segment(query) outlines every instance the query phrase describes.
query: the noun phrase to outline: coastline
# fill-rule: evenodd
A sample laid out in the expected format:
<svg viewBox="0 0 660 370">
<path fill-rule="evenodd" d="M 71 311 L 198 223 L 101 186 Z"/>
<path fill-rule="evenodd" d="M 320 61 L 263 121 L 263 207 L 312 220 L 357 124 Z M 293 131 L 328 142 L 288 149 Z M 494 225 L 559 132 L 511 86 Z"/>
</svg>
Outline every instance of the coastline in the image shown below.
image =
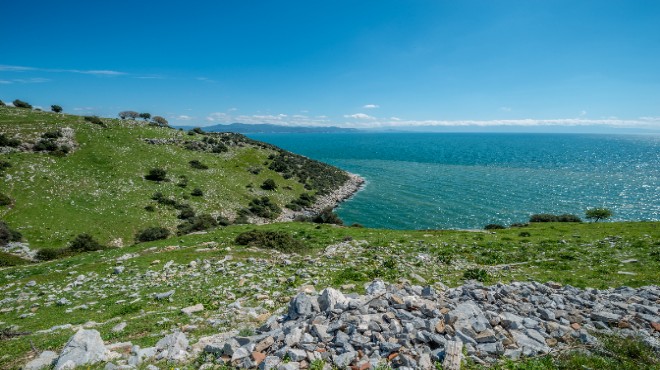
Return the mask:
<svg viewBox="0 0 660 370">
<path fill-rule="evenodd" d="M 321 196 L 319 196 L 314 204 L 299 211 L 284 209 L 282 213 L 274 222 L 283 222 L 292 221 L 299 216 L 311 216 L 319 213 L 329 207 L 333 209 L 337 207 L 343 202 L 349 199 L 360 190 L 366 182 L 366 180 L 360 176 L 352 173 L 348 173 L 349 178 L 342 186 L 328 194 Z"/>
</svg>

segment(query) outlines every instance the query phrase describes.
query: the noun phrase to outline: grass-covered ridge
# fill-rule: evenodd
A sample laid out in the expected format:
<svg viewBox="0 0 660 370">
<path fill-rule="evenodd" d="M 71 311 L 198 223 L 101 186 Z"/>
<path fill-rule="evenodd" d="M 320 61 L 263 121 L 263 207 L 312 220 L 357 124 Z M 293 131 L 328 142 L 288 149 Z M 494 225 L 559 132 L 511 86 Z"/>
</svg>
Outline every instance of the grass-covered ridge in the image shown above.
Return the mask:
<svg viewBox="0 0 660 370">
<path fill-rule="evenodd" d="M 171 329 L 197 325 L 189 334 L 192 343 L 199 337 L 232 329 L 253 328 L 302 290 L 335 287 L 345 292 L 362 292 L 364 283 L 377 277 L 394 283 L 405 280 L 442 289 L 442 285 L 459 286 L 474 271 L 483 270 L 486 284 L 530 280 L 596 288 L 651 285 L 660 283 L 660 222 L 620 223 L 544 223 L 492 232 L 379 230 L 293 222 L 264 225 L 235 225 L 202 234 L 195 234 L 122 248 L 85 253 L 49 262 L 4 268 L 1 275 L 0 328 L 15 333 L 32 333 L 0 342 L 0 368 L 12 368 L 24 364 L 31 353 L 31 342 L 40 350 L 60 350 L 72 333 L 71 329 L 57 329 L 50 332 L 37 332 L 59 325 L 93 323 L 105 339 L 115 342 L 127 341 L 144 346 L 152 345 Z M 205 307 L 201 320 L 180 313 L 179 309 L 200 303 Z M 122 321 L 129 323 L 124 331 L 116 333 L 110 329 Z M 153 295 L 175 290 L 169 299 L 158 300 Z M 262 231 L 256 238 L 252 230 Z M 260 243 L 273 249 L 259 248 Z"/>
<path fill-rule="evenodd" d="M 157 226 L 165 227 L 174 233 L 191 228 L 176 228 L 183 222 L 178 217 L 182 208 L 193 209 L 197 215 L 208 214 L 233 220 L 240 209 L 249 209 L 251 200 L 267 196 L 278 208 L 283 208 L 304 193 L 327 192 L 347 178 L 342 170 L 283 151 L 271 145 L 258 142 L 237 134 L 202 134 L 148 125 L 141 121 L 110 119 L 88 119 L 78 116 L 0 106 L 0 132 L 8 145 L 0 149 L 2 163 L 0 193 L 10 199 L 0 209 L 0 216 L 13 228 L 20 231 L 33 248 L 60 248 L 79 234 L 88 233 L 105 245 L 121 238 L 124 244 L 132 244 L 136 233 L 148 227 Z M 273 160 L 284 155 L 296 159 L 297 172 L 270 169 Z M 153 168 L 165 170 L 165 181 L 152 181 L 145 178 Z M 269 178 L 276 183 L 276 189 L 264 190 L 261 186 Z M 73 139 L 62 145 L 60 135 L 72 133 Z M 152 199 L 158 193 L 172 201 L 163 203 Z M 34 150 L 25 151 L 25 143 Z M 318 179 L 327 178 L 326 183 Z"/>
</svg>

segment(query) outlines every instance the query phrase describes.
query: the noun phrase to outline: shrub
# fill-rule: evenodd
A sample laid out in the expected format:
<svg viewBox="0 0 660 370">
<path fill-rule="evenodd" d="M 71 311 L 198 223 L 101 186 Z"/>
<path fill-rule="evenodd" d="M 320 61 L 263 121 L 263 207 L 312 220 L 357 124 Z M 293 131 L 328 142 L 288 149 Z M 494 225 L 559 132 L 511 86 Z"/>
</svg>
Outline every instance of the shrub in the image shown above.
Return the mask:
<svg viewBox="0 0 660 370">
<path fill-rule="evenodd" d="M 267 190 L 271 191 L 277 189 L 277 185 L 273 179 L 266 179 L 262 184 L 260 187 L 264 190 Z"/>
<path fill-rule="evenodd" d="M 58 149 L 58 145 L 51 139 L 42 139 L 37 142 L 33 148 L 36 151 L 43 151 L 52 152 Z"/>
<path fill-rule="evenodd" d="M 7 206 L 12 204 L 12 199 L 8 196 L 4 194 L 0 193 L 0 206 Z"/>
<path fill-rule="evenodd" d="M 557 215 L 558 221 L 559 222 L 573 222 L 580 223 L 583 221 L 577 215 L 569 214 L 563 214 L 558 216 Z"/>
<path fill-rule="evenodd" d="M 204 133 L 203 129 L 199 127 L 196 127 L 192 129 L 193 132 L 199 134 L 204 134 Z"/>
<path fill-rule="evenodd" d="M 487 230 L 506 229 L 506 227 L 500 224 L 488 224 L 484 226 L 484 229 Z"/>
<path fill-rule="evenodd" d="M 166 239 L 170 234 L 169 230 L 165 228 L 161 227 L 150 227 L 137 233 L 135 237 L 136 241 L 140 242 L 144 242 L 157 240 Z"/>
<path fill-rule="evenodd" d="M 149 172 L 145 177 L 145 179 L 158 182 L 165 181 L 166 179 L 167 171 L 163 169 L 159 168 L 154 168 L 149 171 Z"/>
<path fill-rule="evenodd" d="M 269 197 L 264 196 L 264 197 L 252 199 L 249 205 L 249 211 L 254 215 L 261 217 L 272 219 L 276 218 L 281 212 L 281 209 L 268 198 Z"/>
<path fill-rule="evenodd" d="M 85 116 L 84 119 L 86 121 L 95 124 L 103 126 L 105 126 L 105 125 L 101 119 L 97 116 Z"/>
<path fill-rule="evenodd" d="M 186 222 L 181 224 L 177 226 L 179 236 L 180 235 L 186 234 L 197 231 L 202 231 L 210 229 L 214 227 L 219 226 L 217 220 L 212 216 L 208 214 L 201 214 L 201 215 L 190 218 Z"/>
<path fill-rule="evenodd" d="M 0 221 L 0 246 L 4 246 L 11 242 L 16 242 L 21 241 L 22 237 L 21 233 L 10 228 L 4 221 Z"/>
<path fill-rule="evenodd" d="M 151 114 L 149 113 L 141 113 L 140 112 L 139 117 L 146 121 L 150 119 L 151 118 Z"/>
<path fill-rule="evenodd" d="M 42 248 L 44 249 L 39 249 L 35 255 L 35 259 L 39 261 L 48 261 L 53 260 L 59 257 L 62 253 L 62 251 L 58 249 L 48 248 Z"/>
<path fill-rule="evenodd" d="M 277 250 L 284 252 L 300 252 L 304 250 L 305 246 L 301 241 L 296 239 L 286 232 L 282 231 L 275 231 L 253 230 L 251 231 L 243 232 L 236 237 L 235 241 L 238 245 L 242 245 Z"/>
<path fill-rule="evenodd" d="M 539 222 L 557 222 L 559 218 L 555 215 L 551 214 L 533 214 L 532 216 L 531 214 L 529 221 L 530 223 Z"/>
<path fill-rule="evenodd" d="M 0 147 L 16 147 L 20 145 L 21 144 L 20 140 L 19 140 L 15 138 L 8 138 L 4 133 L 0 133 Z"/>
<path fill-rule="evenodd" d="M 29 261 L 27 260 L 12 254 L 0 251 L 0 267 L 7 267 L 11 266 L 24 265 L 29 263 Z"/>
<path fill-rule="evenodd" d="M 518 234 L 519 237 L 530 237 L 531 235 L 531 233 L 524 231 Z"/>
<path fill-rule="evenodd" d="M 155 208 L 153 205 L 148 205 L 144 207 L 145 211 L 150 212 L 155 212 L 156 209 Z"/>
<path fill-rule="evenodd" d="M 226 217 L 221 215 L 216 218 L 218 225 L 223 226 L 227 226 L 231 225 L 231 221 Z"/>
<path fill-rule="evenodd" d="M 14 107 L 21 108 L 31 109 L 32 107 L 33 106 L 28 103 L 17 99 L 13 101 L 13 103 Z"/>
<path fill-rule="evenodd" d="M 192 196 L 195 196 L 200 197 L 204 195 L 203 191 L 199 188 L 195 188 L 191 193 Z"/>
<path fill-rule="evenodd" d="M 68 249 L 73 252 L 82 252 L 95 251 L 100 250 L 105 248 L 89 234 L 84 233 L 78 235 L 70 244 Z"/>
<path fill-rule="evenodd" d="M 465 271 L 463 275 L 463 278 L 467 280 L 476 280 L 480 282 L 486 282 L 488 279 L 488 272 L 483 269 L 476 268 L 472 268 Z"/>
<path fill-rule="evenodd" d="M 202 163 L 198 160 L 191 160 L 189 163 L 189 164 L 191 168 L 204 170 L 209 168 L 208 166 Z"/>
<path fill-rule="evenodd" d="M 7 105 L 1 100 L 0 101 L 0 107 L 3 107 Z"/>
<path fill-rule="evenodd" d="M 57 105 L 51 105 L 51 111 L 56 112 L 54 113 L 58 113 L 62 112 L 63 108 L 61 106 Z"/>
<path fill-rule="evenodd" d="M 176 184 L 178 187 L 185 188 L 186 188 L 188 184 L 188 179 L 185 175 L 180 175 L 182 176 L 179 176 L 180 181 Z"/>
<path fill-rule="evenodd" d="M 196 214 L 193 208 L 188 205 L 187 207 L 181 209 L 179 214 L 178 217 L 180 219 L 186 220 L 195 217 Z"/>
<path fill-rule="evenodd" d="M 0 173 L 7 169 L 12 167 L 11 163 L 8 163 L 10 162 L 0 160 Z"/>
<path fill-rule="evenodd" d="M 328 208 L 323 209 L 320 213 L 312 218 L 312 222 L 317 223 L 330 224 L 343 225 L 343 221 L 339 217 L 333 210 L 331 207 L 326 207 Z"/>
</svg>

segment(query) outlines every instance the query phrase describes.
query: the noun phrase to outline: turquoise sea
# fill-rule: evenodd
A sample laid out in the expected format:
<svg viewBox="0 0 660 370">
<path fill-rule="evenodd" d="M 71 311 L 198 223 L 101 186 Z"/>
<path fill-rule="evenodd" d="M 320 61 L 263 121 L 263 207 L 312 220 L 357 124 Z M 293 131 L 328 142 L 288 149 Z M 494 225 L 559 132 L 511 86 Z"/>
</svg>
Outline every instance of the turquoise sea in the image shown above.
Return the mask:
<svg viewBox="0 0 660 370">
<path fill-rule="evenodd" d="M 660 220 L 660 136 L 560 134 L 358 133 L 342 134 L 254 134 L 249 137 L 268 142 L 293 152 L 332 164 L 366 178 L 367 186 L 338 208 L 338 214 L 347 224 L 358 223 L 370 227 L 403 229 L 480 228 L 489 223 L 508 224 L 527 221 L 532 213 L 572 213 L 583 217 L 585 208 L 598 206 L 613 209 L 615 220 Z"/>
</svg>

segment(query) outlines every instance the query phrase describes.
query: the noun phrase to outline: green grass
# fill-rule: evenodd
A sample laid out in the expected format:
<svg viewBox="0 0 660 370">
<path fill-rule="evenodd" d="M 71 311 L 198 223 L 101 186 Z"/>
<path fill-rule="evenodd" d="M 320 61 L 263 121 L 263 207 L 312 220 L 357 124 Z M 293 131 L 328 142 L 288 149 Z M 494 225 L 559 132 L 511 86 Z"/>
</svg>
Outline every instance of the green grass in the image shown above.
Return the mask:
<svg viewBox="0 0 660 370">
<path fill-rule="evenodd" d="M 238 209 L 246 207 L 253 197 L 268 195 L 281 208 L 303 192 L 303 185 L 294 178 L 286 179 L 265 165 L 273 150 L 255 145 L 231 146 L 229 152 L 219 154 L 191 151 L 175 145 L 151 145 L 144 142 L 144 138 L 200 140 L 202 135 L 189 136 L 179 130 L 138 125 L 123 121 L 106 119 L 107 128 L 86 122 L 81 117 L 5 107 L 0 107 L 0 131 L 10 137 L 18 136 L 23 141 L 35 140 L 42 133 L 63 127 L 73 127 L 79 147 L 74 153 L 61 157 L 40 153 L 14 153 L 0 155 L 0 159 L 10 162 L 11 167 L 5 170 L 8 180 L 0 182 L 0 194 L 6 194 L 16 201 L 14 207 L 0 207 L 0 216 L 12 227 L 20 231 L 32 247 L 41 248 L 61 247 L 78 234 L 89 233 L 105 244 L 120 237 L 125 243 L 131 244 L 137 231 L 150 226 L 160 225 L 175 231 L 178 223 L 176 210 L 158 205 L 155 212 L 146 212 L 143 207 L 156 204 L 150 199 L 155 191 L 189 204 L 199 213 L 212 213 L 233 216 Z M 151 168 L 164 168 L 168 173 L 169 182 L 152 182 L 143 178 Z M 278 191 L 263 191 L 258 186 L 269 178 L 274 179 L 278 185 Z M 208 166 L 207 170 L 193 169 L 188 163 L 196 159 Z M 188 180 L 187 188 L 176 187 L 180 176 L 186 176 Z M 203 191 L 204 197 L 189 196 L 195 187 Z M 258 174 L 248 172 L 249 168 L 262 168 Z"/>
<path fill-rule="evenodd" d="M 607 288 L 625 285 L 635 287 L 660 283 L 660 261 L 649 256 L 660 247 L 660 222 L 627 222 L 625 223 L 535 224 L 525 228 L 531 236 L 519 237 L 520 229 L 504 229 L 493 233 L 458 231 L 402 231 L 344 227 L 303 223 L 281 223 L 258 226 L 238 225 L 217 229 L 205 234 L 189 235 L 116 249 L 81 254 L 50 262 L 3 268 L 0 277 L 3 298 L 18 299 L 0 305 L 0 321 L 4 327 L 15 326 L 13 330 L 34 332 L 63 324 L 82 324 L 92 321 L 102 324 L 97 327 L 104 339 L 115 342 L 128 341 L 145 346 L 152 345 L 170 330 L 192 324 L 199 326 L 189 334 L 193 343 L 198 337 L 232 329 L 244 329 L 258 326 L 258 318 L 237 316 L 227 305 L 239 299 L 244 307 L 254 307 L 267 316 L 286 304 L 302 285 L 313 285 L 319 290 L 327 286 L 356 285 L 355 292 L 363 292 L 363 283 L 378 277 L 393 283 L 405 279 L 413 281 L 411 274 L 421 275 L 429 284 L 442 283 L 453 287 L 463 283 L 465 272 L 471 269 L 487 270 L 489 283 L 532 280 L 544 282 L 550 280 L 579 287 Z M 22 365 L 30 354 L 30 340 L 39 349 L 61 349 L 73 331 L 63 330 L 48 334 L 34 334 L 5 341 L 0 345 L 0 368 L 10 368 Z M 274 250 L 236 245 L 236 235 L 254 229 L 283 232 L 300 241 L 304 247 L 296 254 L 281 254 Z M 202 302 L 207 309 L 198 317 L 218 319 L 217 327 L 179 313 L 179 309 Z M 163 265 L 172 260 L 178 267 L 175 274 L 161 281 Z M 118 258 L 129 253 L 133 257 L 124 261 L 125 271 L 119 275 L 112 274 Z M 171 301 L 156 301 L 151 295 L 172 289 L 176 291 Z M 81 288 L 65 289 L 81 274 L 89 279 Z M 109 330 L 120 321 L 127 321 L 129 325 L 123 333 L 113 333 Z M 70 306 L 57 306 L 49 296 L 71 300 Z M 328 246 L 346 242 L 332 254 L 325 253 Z M 275 305 L 267 306 L 258 294 L 268 296 Z M 209 264 L 209 270 L 187 267 L 194 260 L 198 267 Z M 34 316 L 21 319 L 33 307 L 37 307 Z M 34 288 L 23 288 L 32 279 L 38 283 Z M 67 314 L 66 310 L 87 303 L 88 309 L 76 308 Z M 637 263 L 621 264 L 625 259 L 638 259 Z M 631 272 L 636 275 L 617 274 L 617 270 Z M 449 254 L 452 263 L 445 263 Z"/>
</svg>

